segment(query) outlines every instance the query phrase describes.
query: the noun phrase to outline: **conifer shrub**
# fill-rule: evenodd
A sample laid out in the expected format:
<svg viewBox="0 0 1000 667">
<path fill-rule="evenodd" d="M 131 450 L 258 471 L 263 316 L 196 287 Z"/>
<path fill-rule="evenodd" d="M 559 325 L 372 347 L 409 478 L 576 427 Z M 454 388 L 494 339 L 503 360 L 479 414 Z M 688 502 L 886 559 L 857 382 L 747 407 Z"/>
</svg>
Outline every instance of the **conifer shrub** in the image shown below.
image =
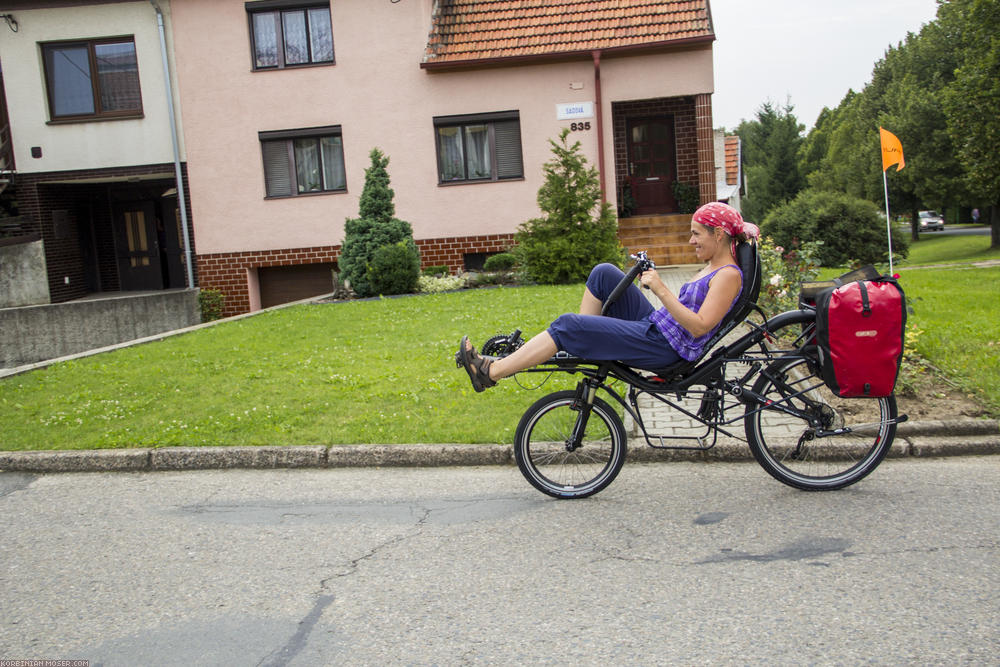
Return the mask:
<svg viewBox="0 0 1000 667">
<path fill-rule="evenodd" d="M 389 294 L 410 293 L 416 291 L 420 260 L 410 223 L 395 218 L 394 195 L 387 170 L 389 159 L 377 147 L 370 152 L 371 165 L 365 172 L 365 182 L 360 198 L 359 217 L 346 220 L 344 241 L 338 263 L 343 277 L 359 297 Z M 383 251 L 376 264 L 376 258 L 382 248 L 391 248 Z"/>
<path fill-rule="evenodd" d="M 509 271 L 513 269 L 516 263 L 516 258 L 511 252 L 503 252 L 487 257 L 484 263 L 484 270 L 490 272 Z"/>
<path fill-rule="evenodd" d="M 368 268 L 367 280 L 373 294 L 387 295 L 416 293 L 418 286 L 418 280 L 420 276 L 420 257 L 412 238 L 376 248 Z"/>
<path fill-rule="evenodd" d="M 550 139 L 553 156 L 544 166 L 545 181 L 539 190 L 537 198 L 539 206 L 545 215 L 521 224 L 515 236 L 518 245 L 512 251 L 525 281 L 546 284 L 584 282 L 594 264 L 609 262 L 621 266 L 625 255 L 617 236 L 617 220 L 610 204 L 600 202 L 601 192 L 597 170 L 589 165 L 580 150 L 580 141 L 568 146 L 569 129 L 563 129 L 558 142 Z"/>
</svg>

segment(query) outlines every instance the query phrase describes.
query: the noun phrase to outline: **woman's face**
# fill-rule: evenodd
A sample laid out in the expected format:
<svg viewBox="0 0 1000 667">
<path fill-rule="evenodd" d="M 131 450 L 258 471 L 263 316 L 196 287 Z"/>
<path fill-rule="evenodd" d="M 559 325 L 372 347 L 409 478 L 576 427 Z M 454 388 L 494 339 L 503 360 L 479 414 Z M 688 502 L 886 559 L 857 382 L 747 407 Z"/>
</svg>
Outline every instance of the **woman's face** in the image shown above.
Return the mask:
<svg viewBox="0 0 1000 667">
<path fill-rule="evenodd" d="M 723 234 L 719 228 L 708 227 L 692 221 L 691 226 L 691 236 L 689 242 L 694 248 L 696 255 L 700 261 L 709 261 L 715 254 L 718 249 L 720 241 L 719 237 Z"/>
</svg>

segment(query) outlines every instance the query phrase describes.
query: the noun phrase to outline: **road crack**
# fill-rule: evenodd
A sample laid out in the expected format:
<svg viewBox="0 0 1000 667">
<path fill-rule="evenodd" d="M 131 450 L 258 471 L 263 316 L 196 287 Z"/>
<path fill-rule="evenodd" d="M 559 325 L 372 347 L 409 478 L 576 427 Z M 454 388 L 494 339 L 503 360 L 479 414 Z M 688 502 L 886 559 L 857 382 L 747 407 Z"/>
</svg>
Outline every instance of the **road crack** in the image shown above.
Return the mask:
<svg viewBox="0 0 1000 667">
<path fill-rule="evenodd" d="M 376 557 L 381 552 L 422 534 L 424 526 L 434 510 L 424 507 L 419 507 L 419 515 L 412 528 L 407 532 L 382 541 L 361 555 L 348 561 L 342 571 L 336 572 L 321 580 L 315 602 L 306 616 L 299 622 L 297 630 L 283 646 L 271 653 L 258 663 L 258 667 L 284 667 L 306 647 L 310 635 L 326 609 L 335 601 L 336 597 L 330 590 L 331 582 L 357 573 L 363 563 Z"/>
</svg>

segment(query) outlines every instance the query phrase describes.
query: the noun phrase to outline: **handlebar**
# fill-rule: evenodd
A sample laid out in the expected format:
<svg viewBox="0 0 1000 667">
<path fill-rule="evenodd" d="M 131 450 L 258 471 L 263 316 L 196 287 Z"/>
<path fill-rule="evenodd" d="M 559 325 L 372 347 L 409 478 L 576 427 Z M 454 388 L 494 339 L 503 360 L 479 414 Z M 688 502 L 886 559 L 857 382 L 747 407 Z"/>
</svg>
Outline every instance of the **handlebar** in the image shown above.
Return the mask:
<svg viewBox="0 0 1000 667">
<path fill-rule="evenodd" d="M 639 251 L 629 257 L 636 261 L 619 283 L 612 291 L 603 304 L 601 314 L 605 315 L 607 311 L 618 299 L 621 295 L 633 282 L 641 273 L 651 269 L 655 269 L 655 263 L 647 257 L 646 251 Z"/>
</svg>

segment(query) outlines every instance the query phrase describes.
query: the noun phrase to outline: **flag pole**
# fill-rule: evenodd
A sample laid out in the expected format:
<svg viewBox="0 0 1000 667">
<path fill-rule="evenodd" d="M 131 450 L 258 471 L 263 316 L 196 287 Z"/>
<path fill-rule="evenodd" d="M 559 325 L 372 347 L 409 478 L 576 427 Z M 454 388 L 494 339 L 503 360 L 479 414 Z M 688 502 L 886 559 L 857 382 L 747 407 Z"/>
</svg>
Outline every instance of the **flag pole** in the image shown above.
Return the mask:
<svg viewBox="0 0 1000 667">
<path fill-rule="evenodd" d="M 889 257 L 889 274 L 893 275 L 893 267 L 890 212 L 886 169 L 890 166 L 897 164 L 897 172 L 905 166 L 902 147 L 897 136 L 879 126 L 879 132 L 882 161 L 883 179 L 885 198 L 887 234 Z"/>
<path fill-rule="evenodd" d="M 893 275 L 892 241 L 891 238 L 891 225 L 890 221 L 888 192 L 886 171 L 884 168 L 883 174 L 886 214 L 887 233 L 889 256 L 889 276 Z"/>
</svg>

